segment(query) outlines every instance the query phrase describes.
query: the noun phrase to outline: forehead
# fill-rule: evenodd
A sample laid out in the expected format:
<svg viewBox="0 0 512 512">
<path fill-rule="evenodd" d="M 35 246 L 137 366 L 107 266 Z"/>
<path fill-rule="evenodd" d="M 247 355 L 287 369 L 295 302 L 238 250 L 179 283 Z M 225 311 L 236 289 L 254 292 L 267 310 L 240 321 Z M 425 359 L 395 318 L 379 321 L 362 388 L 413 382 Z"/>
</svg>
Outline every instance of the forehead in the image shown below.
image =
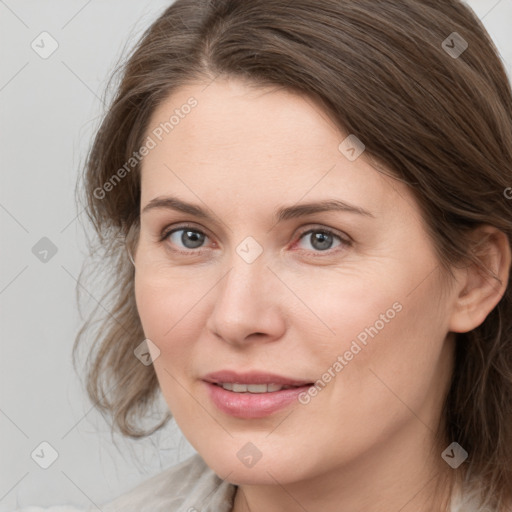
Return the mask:
<svg viewBox="0 0 512 512">
<path fill-rule="evenodd" d="M 181 87 L 160 104 L 151 117 L 145 136 L 154 139 L 155 146 L 142 160 L 142 206 L 157 195 L 181 193 L 191 199 L 191 193 L 200 197 L 218 198 L 222 203 L 229 203 L 231 199 L 244 200 L 255 207 L 270 203 L 280 205 L 285 197 L 290 201 L 296 202 L 303 198 L 311 200 L 337 196 L 342 199 L 373 211 L 397 207 L 396 189 L 402 185 L 379 173 L 369 162 L 364 153 L 352 162 L 344 152 L 344 142 L 348 135 L 339 129 L 317 102 L 306 96 L 280 88 L 257 88 L 236 80 L 217 79 L 210 84 L 193 84 Z M 402 197 L 408 191 L 400 190 Z"/>
</svg>

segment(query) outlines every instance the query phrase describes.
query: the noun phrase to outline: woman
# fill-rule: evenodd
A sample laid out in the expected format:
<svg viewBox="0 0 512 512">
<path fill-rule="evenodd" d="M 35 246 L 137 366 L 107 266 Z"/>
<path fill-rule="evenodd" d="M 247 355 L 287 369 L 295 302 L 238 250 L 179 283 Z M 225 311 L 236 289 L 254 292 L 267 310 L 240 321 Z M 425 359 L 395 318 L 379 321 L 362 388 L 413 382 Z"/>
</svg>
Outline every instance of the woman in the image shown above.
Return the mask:
<svg viewBox="0 0 512 512">
<path fill-rule="evenodd" d="M 87 211 L 96 228 L 112 281 L 110 309 L 98 333 L 88 377 L 88 393 L 123 435 L 142 438 L 165 425 L 171 414 L 149 431 L 136 426 L 161 391 L 178 425 L 199 454 L 156 476 L 101 510 L 202 511 L 512 511 L 512 321 L 510 277 L 512 220 L 512 92 L 495 47 L 475 14 L 460 1 L 236 0 L 176 0 L 145 33 L 123 69 L 121 81 L 89 154 L 85 175 Z M 76 343 L 89 331 L 86 323 Z"/>
</svg>

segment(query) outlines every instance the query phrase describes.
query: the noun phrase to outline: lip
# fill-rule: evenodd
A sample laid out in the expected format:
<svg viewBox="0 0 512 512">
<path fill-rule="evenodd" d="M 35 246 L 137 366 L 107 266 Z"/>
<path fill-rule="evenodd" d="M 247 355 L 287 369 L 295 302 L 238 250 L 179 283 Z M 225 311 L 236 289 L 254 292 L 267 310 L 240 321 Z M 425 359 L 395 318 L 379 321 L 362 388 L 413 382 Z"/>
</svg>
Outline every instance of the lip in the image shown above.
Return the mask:
<svg viewBox="0 0 512 512">
<path fill-rule="evenodd" d="M 246 419 L 263 418 L 283 409 L 298 401 L 298 396 L 309 388 L 313 383 L 268 373 L 256 372 L 239 373 L 228 370 L 207 374 L 203 379 L 208 394 L 213 403 L 221 412 L 234 417 Z M 219 383 L 262 384 L 272 384 L 297 386 L 293 388 L 267 393 L 238 393 L 226 390 L 221 387 Z"/>
<path fill-rule="evenodd" d="M 218 372 L 210 373 L 203 377 L 204 381 L 217 384 L 222 383 L 258 384 L 272 384 L 297 386 L 301 386 L 311 384 L 311 381 L 293 379 L 275 374 L 255 371 L 240 373 L 230 370 L 223 370 Z"/>
</svg>

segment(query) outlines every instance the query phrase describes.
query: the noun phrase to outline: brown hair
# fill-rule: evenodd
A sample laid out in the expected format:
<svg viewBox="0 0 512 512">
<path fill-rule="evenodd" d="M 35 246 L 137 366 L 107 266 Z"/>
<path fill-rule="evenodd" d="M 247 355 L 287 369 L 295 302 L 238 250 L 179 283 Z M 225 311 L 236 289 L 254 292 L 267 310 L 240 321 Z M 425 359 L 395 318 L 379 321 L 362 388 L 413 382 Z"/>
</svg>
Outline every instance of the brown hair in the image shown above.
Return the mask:
<svg viewBox="0 0 512 512">
<path fill-rule="evenodd" d="M 501 229 L 512 240 L 512 212 L 504 192 L 512 183 L 512 91 L 498 52 L 479 19 L 462 1 L 407 0 L 395 1 L 357 0 L 177 0 L 147 29 L 124 65 L 113 74 L 122 76 L 87 157 L 84 176 L 85 207 L 97 235 L 96 243 L 91 241 L 91 256 L 111 275 L 111 285 L 78 334 L 74 348 L 90 333 L 95 343 L 88 356 L 87 393 L 103 414 L 108 413 L 121 433 L 134 438 L 150 435 L 169 421 L 169 413 L 152 429 L 139 429 L 137 423 L 146 416 L 160 391 L 154 370 L 134 357 L 134 350 L 144 338 L 134 299 L 134 270 L 125 250 L 125 240 L 133 248 L 136 243 L 140 202 L 140 163 L 113 181 L 114 176 L 142 145 L 150 117 L 157 106 L 180 86 L 199 80 L 211 81 L 220 75 L 244 79 L 255 85 L 272 85 L 290 88 L 320 100 L 343 132 L 355 134 L 366 146 L 365 154 L 409 187 L 420 205 L 428 232 L 437 251 L 443 272 L 450 276 L 450 266 L 466 260 L 480 264 L 469 239 L 471 229 L 486 223 Z M 469 459 L 452 475 L 471 475 L 482 484 L 483 498 L 497 508 L 512 503 L 512 291 L 508 282 L 504 296 L 479 327 L 456 336 L 455 367 L 437 435 L 440 449 L 455 440 L 469 453 Z M 460 56 L 449 53 L 461 36 L 469 45 Z M 93 332 L 93 319 L 100 323 Z"/>
</svg>

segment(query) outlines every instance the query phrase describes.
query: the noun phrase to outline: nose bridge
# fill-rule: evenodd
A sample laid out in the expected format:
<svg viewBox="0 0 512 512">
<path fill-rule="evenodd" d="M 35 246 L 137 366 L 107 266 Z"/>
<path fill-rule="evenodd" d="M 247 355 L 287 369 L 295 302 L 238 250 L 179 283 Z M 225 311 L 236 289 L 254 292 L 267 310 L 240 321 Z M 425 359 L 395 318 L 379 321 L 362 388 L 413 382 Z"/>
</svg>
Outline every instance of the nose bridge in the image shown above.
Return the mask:
<svg viewBox="0 0 512 512">
<path fill-rule="evenodd" d="M 272 274 L 267 267 L 268 259 L 268 252 L 264 250 L 264 246 L 251 236 L 246 236 L 242 241 L 235 246 L 231 252 L 229 259 L 230 270 L 223 285 L 223 289 L 227 294 L 236 296 L 240 293 L 240 298 L 244 300 L 244 296 L 252 291 L 256 299 L 259 294 L 258 289 L 264 288 L 270 285 L 268 281 Z"/>
<path fill-rule="evenodd" d="M 220 286 L 217 303 L 224 308 L 233 309 L 231 308 L 239 309 L 248 316 L 252 311 L 260 308 L 267 294 L 263 292 L 269 287 L 268 279 L 272 276 L 266 265 L 266 261 L 261 256 L 249 263 L 242 257 L 238 254 L 234 254 L 230 261 L 230 268 L 228 273 Z"/>
<path fill-rule="evenodd" d="M 262 253 L 256 254 L 256 247 L 253 241 L 247 240 L 238 245 L 230 260 L 229 270 L 219 284 L 215 298 L 215 303 L 208 324 L 210 329 L 224 340 L 233 343 L 242 343 L 250 335 L 256 333 L 267 335 L 267 340 L 280 336 L 284 325 L 281 309 L 275 294 L 270 291 L 276 285 L 272 281 L 276 278 L 267 267 L 267 260 Z"/>
</svg>

